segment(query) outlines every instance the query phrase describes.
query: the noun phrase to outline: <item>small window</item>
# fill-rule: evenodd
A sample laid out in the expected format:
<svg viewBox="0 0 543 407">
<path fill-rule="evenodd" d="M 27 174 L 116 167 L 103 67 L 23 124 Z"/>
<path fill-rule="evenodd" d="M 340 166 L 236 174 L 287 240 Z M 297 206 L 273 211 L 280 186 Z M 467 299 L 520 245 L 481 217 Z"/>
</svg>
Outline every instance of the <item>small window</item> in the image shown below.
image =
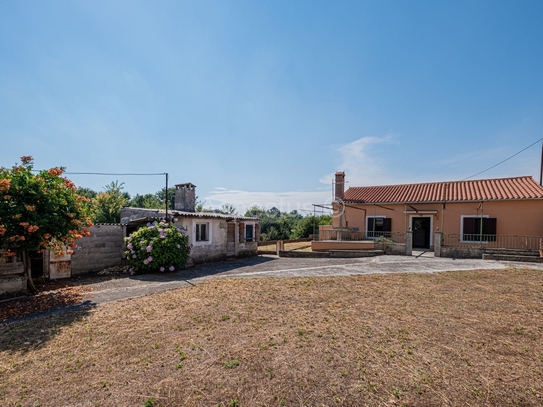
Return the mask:
<svg viewBox="0 0 543 407">
<path fill-rule="evenodd" d="M 196 224 L 196 241 L 208 241 L 208 224 L 206 223 L 199 223 L 201 224 Z"/>
<path fill-rule="evenodd" d="M 254 225 L 246 225 L 245 228 L 245 238 L 246 242 L 250 242 L 254 241 Z"/>
<path fill-rule="evenodd" d="M 462 242 L 496 242 L 497 226 L 497 219 L 495 218 L 470 216 L 462 216 Z"/>
<path fill-rule="evenodd" d="M 391 235 L 391 219 L 383 217 L 367 217 L 367 226 L 366 237 L 370 239 L 381 237 L 385 237 L 389 238 Z"/>
</svg>

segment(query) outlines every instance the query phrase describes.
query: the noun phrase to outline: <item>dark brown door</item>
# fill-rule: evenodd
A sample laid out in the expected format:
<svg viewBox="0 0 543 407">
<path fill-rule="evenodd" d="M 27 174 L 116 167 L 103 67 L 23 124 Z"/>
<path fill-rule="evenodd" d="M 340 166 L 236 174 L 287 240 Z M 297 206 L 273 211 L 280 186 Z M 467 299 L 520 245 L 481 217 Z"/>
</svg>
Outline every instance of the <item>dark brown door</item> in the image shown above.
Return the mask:
<svg viewBox="0 0 543 407">
<path fill-rule="evenodd" d="M 413 248 L 422 248 L 429 249 L 430 245 L 431 221 L 429 217 L 413 217 L 412 220 L 413 242 Z"/>
<path fill-rule="evenodd" d="M 231 223 L 227 223 L 227 256 L 232 257 L 230 256 L 235 256 L 235 238 L 236 224 L 233 222 L 229 222 Z"/>
</svg>

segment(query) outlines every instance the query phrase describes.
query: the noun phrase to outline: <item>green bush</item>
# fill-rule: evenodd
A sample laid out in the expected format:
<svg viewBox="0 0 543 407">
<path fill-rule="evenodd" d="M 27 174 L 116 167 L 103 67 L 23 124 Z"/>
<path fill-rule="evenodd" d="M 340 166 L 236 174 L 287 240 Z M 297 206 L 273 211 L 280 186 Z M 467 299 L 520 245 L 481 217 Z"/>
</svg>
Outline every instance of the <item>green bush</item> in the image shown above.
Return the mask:
<svg viewBox="0 0 543 407">
<path fill-rule="evenodd" d="M 173 222 L 167 222 L 163 220 L 158 220 L 134 232 L 130 236 L 125 239 L 126 246 L 125 253 L 128 259 L 132 265 L 141 271 L 146 272 L 160 271 L 163 272 L 167 270 L 172 271 L 185 265 L 188 259 L 191 250 L 191 246 L 185 229 L 176 227 Z"/>
</svg>

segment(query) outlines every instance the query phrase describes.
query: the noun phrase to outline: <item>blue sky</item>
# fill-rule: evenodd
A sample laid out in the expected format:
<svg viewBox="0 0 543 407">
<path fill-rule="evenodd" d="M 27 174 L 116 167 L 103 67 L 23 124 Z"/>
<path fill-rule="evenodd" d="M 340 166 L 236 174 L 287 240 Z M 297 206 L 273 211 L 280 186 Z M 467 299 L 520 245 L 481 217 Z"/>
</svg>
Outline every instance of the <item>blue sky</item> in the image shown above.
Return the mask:
<svg viewBox="0 0 543 407">
<path fill-rule="evenodd" d="M 330 199 L 333 172 L 344 169 L 350 186 L 453 180 L 463 179 L 492 165 L 543 137 L 543 3 L 539 1 L 190 1 L 0 1 L 0 166 L 10 167 L 23 155 L 33 155 L 36 168 L 63 166 L 73 172 L 170 173 L 170 184 L 191 182 L 197 185 L 197 193 L 210 207 L 232 202 L 240 211 L 253 204 L 279 207 L 283 210 L 305 208 Z M 163 185 L 164 177 L 72 176 L 75 183 L 98 190 L 117 178 L 132 195 L 158 191 Z M 540 144 L 477 178 L 531 175 L 539 181 Z"/>
</svg>

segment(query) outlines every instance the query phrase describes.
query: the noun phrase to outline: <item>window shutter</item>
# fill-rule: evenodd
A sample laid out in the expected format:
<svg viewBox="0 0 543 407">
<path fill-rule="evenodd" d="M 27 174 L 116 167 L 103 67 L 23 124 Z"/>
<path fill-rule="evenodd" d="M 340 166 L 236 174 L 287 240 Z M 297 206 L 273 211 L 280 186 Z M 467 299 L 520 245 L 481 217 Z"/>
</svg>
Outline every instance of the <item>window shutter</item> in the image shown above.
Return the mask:
<svg viewBox="0 0 543 407">
<path fill-rule="evenodd" d="M 239 225 L 239 242 L 241 243 L 245 243 L 245 224 L 242 222 L 240 222 Z"/>
<path fill-rule="evenodd" d="M 497 233 L 497 219 L 495 218 L 485 218 L 484 220 L 483 229 L 483 233 L 485 234 L 492 235 L 496 235 Z"/>
<path fill-rule="evenodd" d="M 258 242 L 260 241 L 260 226 L 257 222 L 255 225 L 255 241 Z"/>
<path fill-rule="evenodd" d="M 467 234 L 472 235 L 477 234 L 476 227 L 476 218 L 463 218 L 463 234 Z"/>
<path fill-rule="evenodd" d="M 384 218 L 383 225 L 383 231 L 386 232 L 391 232 L 391 218 Z"/>
</svg>

